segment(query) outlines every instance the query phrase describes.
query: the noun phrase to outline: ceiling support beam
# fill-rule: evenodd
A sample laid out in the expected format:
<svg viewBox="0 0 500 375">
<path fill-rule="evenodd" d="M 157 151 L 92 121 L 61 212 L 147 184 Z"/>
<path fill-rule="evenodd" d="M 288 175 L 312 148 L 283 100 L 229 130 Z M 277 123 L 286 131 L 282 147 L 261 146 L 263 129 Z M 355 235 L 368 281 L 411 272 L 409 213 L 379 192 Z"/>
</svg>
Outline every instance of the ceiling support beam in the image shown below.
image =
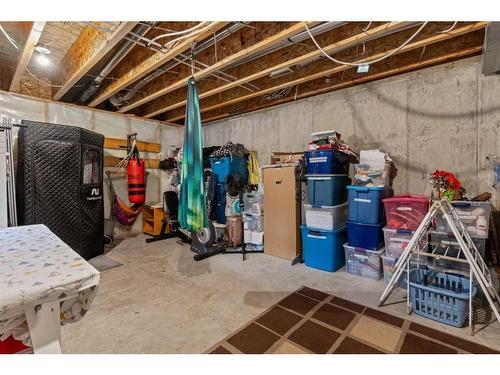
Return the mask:
<svg viewBox="0 0 500 375">
<path fill-rule="evenodd" d="M 167 52 L 157 52 L 139 64 L 133 67 L 125 74 L 113 82 L 108 86 L 93 100 L 89 103 L 88 107 L 95 107 L 110 97 L 134 83 L 173 59 L 180 54 L 188 50 L 194 42 L 200 42 L 221 29 L 226 26 L 229 22 L 216 22 L 204 31 L 193 36 L 183 41 Z"/>
<path fill-rule="evenodd" d="M 106 31 L 90 26 L 86 27 L 70 48 L 64 57 L 61 62 L 61 83 L 62 87 L 54 94 L 53 100 L 59 100 L 110 51 L 139 23 L 137 22 L 121 22 L 115 30 L 110 34 Z"/>
<path fill-rule="evenodd" d="M 268 94 L 287 87 L 294 86 L 333 74 L 340 73 L 353 67 L 346 65 L 337 65 L 333 68 L 329 69 L 304 77 L 290 81 L 249 94 L 242 96 L 208 107 L 202 108 L 201 113 L 206 112 L 250 99 Z M 482 29 L 487 26 L 487 22 L 477 22 L 466 26 L 454 29 L 450 32 L 434 35 L 415 42 L 410 43 L 405 46 L 393 54 L 393 56 L 406 52 L 424 47 L 428 45 L 440 42 Z M 396 49 L 378 53 L 368 57 L 353 62 L 360 64 L 383 57 Z M 184 118 L 184 114 L 167 120 L 167 122 L 174 122 Z M 209 95 L 200 94 L 200 99 Z"/>
<path fill-rule="evenodd" d="M 269 47 L 277 44 L 283 40 L 288 38 L 304 30 L 304 25 L 301 21 L 286 29 L 249 47 L 229 56 L 210 66 L 195 73 L 194 77 L 197 81 L 242 59 L 257 53 Z M 150 94 L 139 100 L 125 107 L 121 108 L 118 112 L 123 113 L 127 112 L 135 108 L 159 97 L 183 87 L 186 86 L 190 77 L 186 77 L 162 89 Z"/>
<path fill-rule="evenodd" d="M 40 21 L 35 21 L 32 25 L 31 30 L 27 38 L 20 56 L 17 63 L 16 68 L 14 73 L 9 87 L 9 91 L 14 92 L 18 92 L 20 88 L 20 84 L 21 78 L 25 71 L 28 66 L 34 52 L 34 49 L 38 42 L 40 38 L 45 27 L 46 22 Z"/>
<path fill-rule="evenodd" d="M 338 90 L 364 83 L 370 82 L 388 77 L 406 73 L 436 65 L 442 64 L 476 55 L 481 53 L 483 49 L 482 45 L 474 47 L 423 60 L 410 64 L 404 66 L 391 69 L 378 73 L 365 76 L 315 90 L 304 92 L 297 95 L 281 99 L 252 109 L 252 111 L 261 109 L 297 100 L 324 93 Z M 203 120 L 204 125 L 208 125 L 208 122 L 211 122 L 232 116 L 233 114 L 227 112 L 213 116 Z"/>
<path fill-rule="evenodd" d="M 318 50 L 314 51 L 260 71 L 240 79 L 200 94 L 200 99 L 222 92 L 251 81 L 270 75 L 271 72 L 297 65 L 319 58 L 322 53 Z M 332 54 L 375 38 L 387 33 L 393 32 L 408 26 L 410 22 L 390 22 L 361 33 L 324 47 L 325 52 Z M 146 114 L 145 117 L 150 118 L 160 114 L 185 105 L 187 101 L 183 101 L 159 109 Z"/>
</svg>

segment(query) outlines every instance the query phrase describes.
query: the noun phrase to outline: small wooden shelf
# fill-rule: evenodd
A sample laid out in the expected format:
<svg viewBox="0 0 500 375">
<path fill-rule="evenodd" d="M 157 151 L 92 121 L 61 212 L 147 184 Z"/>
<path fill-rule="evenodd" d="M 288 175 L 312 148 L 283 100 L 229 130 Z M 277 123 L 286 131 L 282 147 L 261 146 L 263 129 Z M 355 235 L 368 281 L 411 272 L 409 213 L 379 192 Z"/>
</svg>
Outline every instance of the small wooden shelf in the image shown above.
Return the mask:
<svg viewBox="0 0 500 375">
<path fill-rule="evenodd" d="M 163 220 L 165 218 L 165 214 L 162 207 L 153 207 L 145 204 L 143 211 L 143 232 L 154 236 L 160 234 Z"/>
</svg>

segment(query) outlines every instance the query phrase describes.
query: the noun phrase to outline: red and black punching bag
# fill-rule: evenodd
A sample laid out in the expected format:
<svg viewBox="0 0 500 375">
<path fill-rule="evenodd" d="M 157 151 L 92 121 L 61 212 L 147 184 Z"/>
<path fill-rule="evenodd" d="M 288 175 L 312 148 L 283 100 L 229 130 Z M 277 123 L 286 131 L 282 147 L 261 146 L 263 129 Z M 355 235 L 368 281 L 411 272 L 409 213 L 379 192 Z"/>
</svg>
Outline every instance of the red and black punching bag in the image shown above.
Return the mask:
<svg viewBox="0 0 500 375">
<path fill-rule="evenodd" d="M 144 162 L 139 158 L 133 158 L 129 160 L 127 169 L 128 177 L 128 195 L 130 203 L 136 203 L 141 204 L 145 202 L 145 169 Z"/>
</svg>

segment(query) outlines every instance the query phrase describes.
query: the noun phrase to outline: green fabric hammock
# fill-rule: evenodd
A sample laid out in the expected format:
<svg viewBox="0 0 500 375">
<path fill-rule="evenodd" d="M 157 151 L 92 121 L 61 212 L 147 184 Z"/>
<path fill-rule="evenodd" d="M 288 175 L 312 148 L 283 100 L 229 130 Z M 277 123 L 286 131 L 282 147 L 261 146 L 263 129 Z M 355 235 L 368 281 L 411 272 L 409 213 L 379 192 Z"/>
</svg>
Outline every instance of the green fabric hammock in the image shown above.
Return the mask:
<svg viewBox="0 0 500 375">
<path fill-rule="evenodd" d="M 181 228 L 191 231 L 196 231 L 208 226 L 208 221 L 206 211 L 204 188 L 203 154 L 202 151 L 203 144 L 201 116 L 199 105 L 199 100 L 194 78 L 191 78 L 188 83 L 188 92 L 185 121 L 185 129 L 181 168 L 181 184 L 178 220 Z"/>
</svg>

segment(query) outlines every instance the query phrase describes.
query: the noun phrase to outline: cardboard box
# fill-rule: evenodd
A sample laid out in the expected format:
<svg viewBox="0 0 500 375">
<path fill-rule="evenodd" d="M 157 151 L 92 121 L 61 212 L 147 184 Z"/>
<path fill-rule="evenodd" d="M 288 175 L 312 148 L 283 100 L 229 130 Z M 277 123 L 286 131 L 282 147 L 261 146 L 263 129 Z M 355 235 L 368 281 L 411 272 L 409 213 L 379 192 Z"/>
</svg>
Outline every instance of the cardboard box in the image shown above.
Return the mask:
<svg viewBox="0 0 500 375">
<path fill-rule="evenodd" d="M 294 164 L 299 161 L 298 160 L 302 158 L 304 154 L 303 152 L 273 152 L 271 158 L 271 164 Z"/>
<path fill-rule="evenodd" d="M 264 222 L 265 244 L 264 252 L 267 254 L 287 259 L 292 260 L 297 256 L 300 248 L 300 233 L 299 229 L 300 217 L 300 207 L 299 202 L 296 197 L 297 183 L 294 172 L 295 165 L 285 165 L 281 167 L 275 167 L 263 168 L 264 196 L 265 218 Z"/>
</svg>

